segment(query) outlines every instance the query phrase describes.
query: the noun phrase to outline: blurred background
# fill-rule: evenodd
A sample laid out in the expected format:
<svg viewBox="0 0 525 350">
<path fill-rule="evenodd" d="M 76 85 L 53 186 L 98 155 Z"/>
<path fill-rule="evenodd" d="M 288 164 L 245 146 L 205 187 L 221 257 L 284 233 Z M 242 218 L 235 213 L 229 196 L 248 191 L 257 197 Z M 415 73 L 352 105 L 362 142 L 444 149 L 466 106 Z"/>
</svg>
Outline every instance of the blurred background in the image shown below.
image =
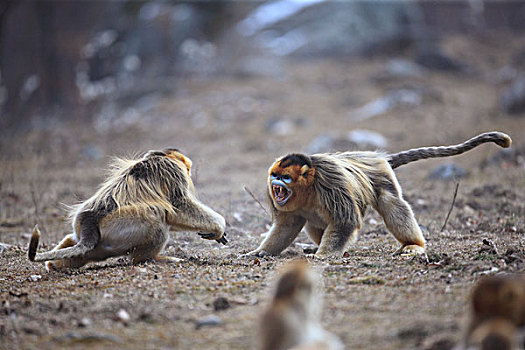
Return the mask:
<svg viewBox="0 0 525 350">
<path fill-rule="evenodd" d="M 101 121 L 115 118 L 124 111 L 129 115 L 141 114 L 142 110 L 161 98 L 175 94 L 183 87 L 188 77 L 210 80 L 225 76 L 247 79 L 257 76 L 283 80 L 287 70 L 283 62 L 337 58 L 346 62 L 354 57 L 388 57 L 403 58 L 387 62 L 387 74 L 412 77 L 426 70 L 457 74 L 476 74 L 476 52 L 453 55 L 443 51 L 440 42 L 445 37 L 462 34 L 474 41 L 484 41 L 488 33 L 505 32 L 508 40 L 522 35 L 525 27 L 525 4 L 520 1 L 359 1 L 282 0 L 278 1 L 80 1 L 3 1 L 0 5 L 0 101 L 1 125 L 3 133 L 31 129 L 43 124 L 75 120 Z M 518 74 L 525 65 L 525 47 L 521 47 L 510 60 L 501 63 L 490 82 L 519 84 L 513 91 L 500 91 L 503 95 L 499 103 L 505 113 L 521 113 L 525 106 L 523 80 Z M 412 91 L 403 91 L 390 97 L 396 103 L 413 103 L 421 97 Z M 490 55 L 498 56 L 497 50 Z"/>
</svg>

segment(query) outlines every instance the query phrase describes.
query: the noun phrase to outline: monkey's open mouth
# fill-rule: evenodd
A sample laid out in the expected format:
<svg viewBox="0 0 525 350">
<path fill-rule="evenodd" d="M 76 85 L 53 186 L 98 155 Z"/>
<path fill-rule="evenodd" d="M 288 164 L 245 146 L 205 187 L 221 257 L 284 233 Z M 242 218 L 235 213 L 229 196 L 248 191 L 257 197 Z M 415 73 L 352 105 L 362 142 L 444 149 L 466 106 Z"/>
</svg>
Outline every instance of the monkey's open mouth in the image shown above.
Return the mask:
<svg viewBox="0 0 525 350">
<path fill-rule="evenodd" d="M 285 204 L 291 196 L 293 192 L 293 191 L 286 186 L 282 181 L 278 180 L 275 180 L 271 182 L 271 185 L 274 199 L 277 204 L 281 205 L 281 206 Z"/>
</svg>

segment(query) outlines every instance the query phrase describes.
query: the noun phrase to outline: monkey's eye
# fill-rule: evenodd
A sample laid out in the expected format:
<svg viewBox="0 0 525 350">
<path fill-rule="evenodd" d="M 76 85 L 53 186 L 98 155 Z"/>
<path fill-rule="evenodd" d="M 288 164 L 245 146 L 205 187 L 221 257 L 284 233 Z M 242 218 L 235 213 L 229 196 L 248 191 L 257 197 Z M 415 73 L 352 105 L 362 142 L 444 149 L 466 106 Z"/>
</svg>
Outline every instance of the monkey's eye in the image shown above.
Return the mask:
<svg viewBox="0 0 525 350">
<path fill-rule="evenodd" d="M 271 173 L 271 176 L 270 176 L 272 180 L 273 180 L 277 179 L 277 175 L 275 173 Z"/>
<path fill-rule="evenodd" d="M 290 176 L 291 175 L 284 175 L 283 174 L 282 179 L 285 183 L 290 183 L 292 180 Z"/>
</svg>

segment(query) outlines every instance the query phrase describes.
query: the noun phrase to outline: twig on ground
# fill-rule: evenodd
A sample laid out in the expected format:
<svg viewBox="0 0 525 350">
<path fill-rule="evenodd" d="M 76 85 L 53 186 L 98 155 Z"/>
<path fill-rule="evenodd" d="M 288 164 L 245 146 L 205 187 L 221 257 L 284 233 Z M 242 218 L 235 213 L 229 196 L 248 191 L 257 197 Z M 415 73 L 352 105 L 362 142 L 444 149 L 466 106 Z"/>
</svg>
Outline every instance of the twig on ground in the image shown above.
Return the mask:
<svg viewBox="0 0 525 350">
<path fill-rule="evenodd" d="M 459 180 L 456 184 L 453 196 L 453 199 L 447 215 L 445 220 L 441 229 L 441 232 L 443 232 L 447 223 L 454 206 L 456 199 L 458 191 L 459 185 Z"/>
<path fill-rule="evenodd" d="M 267 209 L 263 205 L 249 189 L 244 184 L 243 188 L 259 205 L 268 216 L 271 216 Z"/>
</svg>

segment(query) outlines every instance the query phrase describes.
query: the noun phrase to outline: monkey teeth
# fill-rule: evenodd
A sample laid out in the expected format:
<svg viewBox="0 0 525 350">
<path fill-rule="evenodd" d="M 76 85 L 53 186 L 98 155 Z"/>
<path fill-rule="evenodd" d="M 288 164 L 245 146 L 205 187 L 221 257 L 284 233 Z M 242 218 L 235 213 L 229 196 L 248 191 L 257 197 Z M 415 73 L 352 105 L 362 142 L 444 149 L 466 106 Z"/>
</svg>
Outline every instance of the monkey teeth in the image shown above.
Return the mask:
<svg viewBox="0 0 525 350">
<path fill-rule="evenodd" d="M 280 204 L 286 201 L 288 198 L 290 194 L 290 190 L 289 192 L 285 187 L 277 185 L 273 185 L 272 188 L 273 188 L 274 196 L 275 200 Z"/>
</svg>

